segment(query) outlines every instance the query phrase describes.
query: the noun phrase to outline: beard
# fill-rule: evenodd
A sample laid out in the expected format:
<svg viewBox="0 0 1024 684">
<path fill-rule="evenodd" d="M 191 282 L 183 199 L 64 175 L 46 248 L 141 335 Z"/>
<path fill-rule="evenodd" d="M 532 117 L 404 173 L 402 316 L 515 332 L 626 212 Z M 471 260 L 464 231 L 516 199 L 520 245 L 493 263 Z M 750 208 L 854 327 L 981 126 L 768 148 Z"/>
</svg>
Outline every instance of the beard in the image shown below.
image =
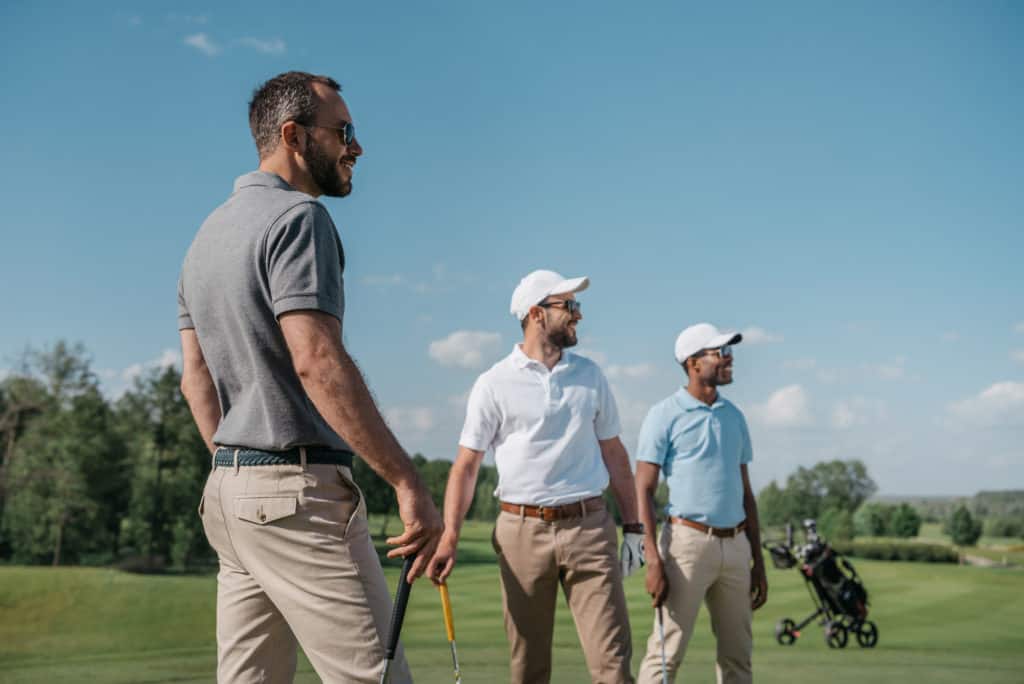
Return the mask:
<svg viewBox="0 0 1024 684">
<path fill-rule="evenodd" d="M 350 194 L 352 190 L 352 182 L 341 180 L 337 160 L 332 160 L 314 138 L 308 136 L 307 149 L 303 157 L 309 168 L 313 180 L 324 195 L 331 197 L 344 197 Z"/>
<path fill-rule="evenodd" d="M 548 343 L 560 349 L 568 348 L 576 345 L 578 340 L 575 332 L 566 325 L 550 331 L 547 337 Z"/>
</svg>

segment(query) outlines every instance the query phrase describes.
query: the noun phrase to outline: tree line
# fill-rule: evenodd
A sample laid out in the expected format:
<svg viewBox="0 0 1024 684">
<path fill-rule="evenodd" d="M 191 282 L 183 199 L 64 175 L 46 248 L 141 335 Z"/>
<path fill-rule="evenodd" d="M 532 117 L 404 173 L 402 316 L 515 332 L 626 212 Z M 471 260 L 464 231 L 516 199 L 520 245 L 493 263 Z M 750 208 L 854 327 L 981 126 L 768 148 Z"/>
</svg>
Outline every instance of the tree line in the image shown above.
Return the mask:
<svg viewBox="0 0 1024 684">
<path fill-rule="evenodd" d="M 180 391 L 180 372 L 175 368 L 154 369 L 135 377 L 131 387 L 115 400 L 103 394 L 84 347 L 60 342 L 47 349 L 27 351 L 17 367 L 0 381 L 0 561 L 27 564 L 70 564 L 113 565 L 140 570 L 185 569 L 212 565 L 216 560 L 206 541 L 196 507 L 212 461 Z M 851 539 L 857 536 L 911 537 L 917 535 L 923 518 L 918 506 L 868 501 L 878 488 L 861 461 L 828 461 L 797 469 L 781 487 L 773 480 L 758 495 L 762 526 L 772 527 L 814 518 L 827 539 Z M 957 544 L 972 545 L 982 532 L 982 511 L 989 514 L 989 533 L 1010 532 L 1004 536 L 1021 536 L 1024 526 L 1021 492 L 982 493 L 973 513 L 963 504 L 944 512 L 942 522 Z M 354 477 L 381 528 L 373 531 L 383 536 L 391 523 L 398 524 L 394 491 L 359 458 L 354 459 Z M 496 468 L 482 464 L 469 518 L 494 521 L 498 512 Z M 441 507 L 451 461 L 412 457 L 436 504 Z M 655 497 L 660 511 L 668 499 L 664 482 Z M 609 492 L 604 497 L 617 520 L 620 516 Z"/>
</svg>

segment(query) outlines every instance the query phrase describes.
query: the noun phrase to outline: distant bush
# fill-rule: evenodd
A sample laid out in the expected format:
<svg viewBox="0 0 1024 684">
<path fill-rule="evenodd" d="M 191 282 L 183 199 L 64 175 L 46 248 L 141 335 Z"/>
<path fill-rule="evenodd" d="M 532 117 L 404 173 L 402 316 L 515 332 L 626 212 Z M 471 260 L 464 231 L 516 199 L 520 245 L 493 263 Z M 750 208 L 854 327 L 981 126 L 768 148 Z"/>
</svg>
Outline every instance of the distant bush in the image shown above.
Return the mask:
<svg viewBox="0 0 1024 684">
<path fill-rule="evenodd" d="M 985 535 L 992 537 L 1017 538 L 1024 537 L 1024 516 L 997 516 L 986 519 L 984 526 Z"/>
<path fill-rule="evenodd" d="M 833 544 L 833 548 L 839 553 L 853 557 L 890 561 L 926 562 L 931 563 L 957 563 L 959 559 L 957 552 L 950 547 L 937 544 L 928 544 L 909 542 L 857 541 L 845 542 L 841 541 Z"/>
<path fill-rule="evenodd" d="M 966 506 L 960 505 L 953 512 L 947 521 L 944 530 L 951 538 L 954 544 L 961 546 L 973 546 L 981 536 L 982 530 L 982 521 L 973 517 Z"/>
<path fill-rule="evenodd" d="M 848 510 L 844 510 L 835 508 L 829 508 L 823 512 L 818 519 L 818 530 L 826 539 L 833 540 L 852 540 L 855 535 L 855 531 L 853 517 Z"/>
</svg>

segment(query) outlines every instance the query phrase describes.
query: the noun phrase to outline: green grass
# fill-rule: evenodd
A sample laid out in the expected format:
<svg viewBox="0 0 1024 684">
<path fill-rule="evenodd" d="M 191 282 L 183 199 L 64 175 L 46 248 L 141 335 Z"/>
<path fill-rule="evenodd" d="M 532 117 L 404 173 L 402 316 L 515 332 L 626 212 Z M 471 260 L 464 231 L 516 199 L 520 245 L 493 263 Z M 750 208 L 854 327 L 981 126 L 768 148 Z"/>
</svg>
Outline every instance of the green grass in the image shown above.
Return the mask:
<svg viewBox="0 0 1024 684">
<path fill-rule="evenodd" d="M 773 641 L 773 624 L 781 617 L 803 618 L 813 609 L 797 571 L 770 571 L 769 603 L 755 618 L 755 669 L 758 682 L 785 683 L 819 680 L 841 683 L 913 681 L 924 682 L 1022 682 L 1024 674 L 1024 571 L 939 565 L 860 561 L 855 563 L 872 596 L 872 618 L 879 624 L 880 640 L 877 649 L 865 650 L 853 645 L 842 651 L 829 650 L 818 627 L 811 625 L 793 647 L 781 647 Z M 0 567 L 0 681 L 10 684 L 45 682 L 131 683 L 212 681 L 215 662 L 214 627 L 215 578 L 211 576 L 138 576 L 105 569 Z M 460 551 L 460 564 L 450 582 L 461 666 L 466 681 L 507 681 L 507 650 L 502 623 L 498 577 L 489 543 L 490 524 L 469 524 Z M 452 676 L 437 591 L 426 582 L 414 585 L 403 636 L 417 682 L 451 682 Z M 560 603 L 556 620 L 554 681 L 561 683 L 589 681 L 569 611 Z M 704 612 L 682 668 L 686 682 L 714 682 L 714 644 Z M 641 575 L 628 579 L 627 588 L 635 640 L 634 668 L 652 628 L 652 616 Z M 304 658 L 300 663 L 298 682 L 319 681 Z M 397 567 L 389 564 L 385 570 L 392 588 L 397 580 Z"/>
</svg>

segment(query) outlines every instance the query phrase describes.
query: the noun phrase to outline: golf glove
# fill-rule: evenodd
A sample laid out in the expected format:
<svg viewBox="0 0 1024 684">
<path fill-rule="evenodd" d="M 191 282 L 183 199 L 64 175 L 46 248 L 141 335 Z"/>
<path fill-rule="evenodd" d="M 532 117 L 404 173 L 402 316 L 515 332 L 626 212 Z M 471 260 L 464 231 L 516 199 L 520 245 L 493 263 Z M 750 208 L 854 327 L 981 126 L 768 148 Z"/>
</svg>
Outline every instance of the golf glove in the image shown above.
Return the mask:
<svg viewBox="0 0 1024 684">
<path fill-rule="evenodd" d="M 624 532 L 623 539 L 620 550 L 620 565 L 623 578 L 627 577 L 637 570 L 645 565 L 644 554 L 644 535 L 641 533 Z"/>
</svg>

